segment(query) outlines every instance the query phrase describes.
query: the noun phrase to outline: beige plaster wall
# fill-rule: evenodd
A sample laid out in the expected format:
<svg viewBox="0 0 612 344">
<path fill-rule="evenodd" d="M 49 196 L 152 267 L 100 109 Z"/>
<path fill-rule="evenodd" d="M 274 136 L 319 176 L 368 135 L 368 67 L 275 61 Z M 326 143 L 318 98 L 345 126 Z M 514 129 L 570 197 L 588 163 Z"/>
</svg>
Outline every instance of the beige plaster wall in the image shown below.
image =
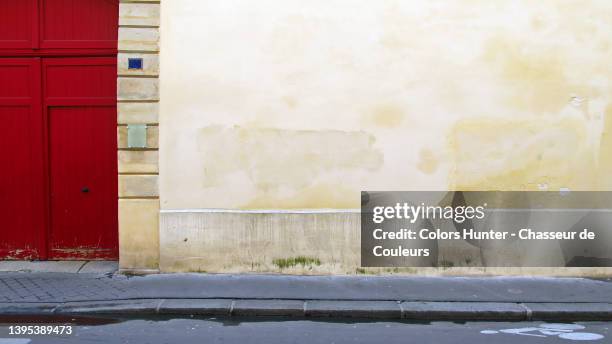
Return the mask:
<svg viewBox="0 0 612 344">
<path fill-rule="evenodd" d="M 248 265 L 271 266 L 272 257 L 261 254 L 237 263 L 240 252 L 225 251 L 229 258 L 212 257 L 209 244 L 200 241 L 207 230 L 225 231 L 228 223 L 248 228 L 255 238 L 260 229 L 269 244 L 287 257 L 301 254 L 301 250 L 282 245 L 277 236 L 293 225 L 277 215 L 278 226 L 251 225 L 252 220 L 227 214 L 224 226 L 219 214 L 195 215 L 184 209 L 280 210 L 285 209 L 358 209 L 360 190 L 446 190 L 450 189 L 553 190 L 565 188 L 585 190 L 612 189 L 612 42 L 612 4 L 608 1 L 518 1 L 278 0 L 174 0 L 161 3 L 160 159 L 161 247 L 160 264 L 173 270 L 249 271 Z M 338 271 L 354 271 L 355 260 L 349 256 Z M 179 240 L 194 240 L 190 250 L 181 250 Z M 304 225 L 313 236 L 320 226 L 309 222 Z M 191 223 L 177 226 L 175 215 Z M 347 228 L 342 221 L 327 228 Z"/>
<path fill-rule="evenodd" d="M 600 156 L 605 119 L 612 123 L 612 46 L 612 5 L 607 1 L 408 1 L 276 0 L 251 1 L 175 0 L 162 4 L 162 65 L 161 208 L 357 208 L 359 189 L 408 189 L 493 188 L 522 189 L 568 187 L 586 189 L 610 185 L 611 177 L 596 178 L 603 166 L 609 171 L 609 161 Z"/>
</svg>

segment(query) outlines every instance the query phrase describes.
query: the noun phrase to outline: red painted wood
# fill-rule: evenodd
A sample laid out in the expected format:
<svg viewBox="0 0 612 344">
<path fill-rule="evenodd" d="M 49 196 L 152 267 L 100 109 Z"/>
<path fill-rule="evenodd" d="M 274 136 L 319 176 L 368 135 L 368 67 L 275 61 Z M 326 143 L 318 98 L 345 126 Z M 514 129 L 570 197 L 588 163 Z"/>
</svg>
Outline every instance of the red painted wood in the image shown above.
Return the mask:
<svg viewBox="0 0 612 344">
<path fill-rule="evenodd" d="M 34 49 L 38 48 L 38 5 L 37 0 L 0 0 L 0 50 L 9 49 Z"/>
<path fill-rule="evenodd" d="M 84 49 L 102 48 L 115 49 L 117 45 L 118 2 L 110 0 L 40 0 L 41 34 L 41 48 L 56 48 L 65 49 L 69 48 Z"/>
<path fill-rule="evenodd" d="M 55 49 L 33 50 L 13 49 L 15 50 L 4 50 L 0 49 L 0 57 L 76 57 L 97 57 L 116 56 L 119 51 L 116 49 Z"/>
<path fill-rule="evenodd" d="M 116 104 L 116 58 L 56 58 L 43 60 L 43 82 L 45 115 L 49 124 L 50 203 L 51 207 L 49 245 L 49 259 L 118 258 L 117 181 Z"/>
<path fill-rule="evenodd" d="M 46 201 L 44 193 L 43 128 L 40 99 L 40 60 L 36 58 L 28 59 L 0 59 L 0 127 L 2 131 L 0 138 L 0 201 L 0 217 L 2 221 L 0 228 L 0 259 L 37 259 L 45 257 L 45 213 Z"/>
<path fill-rule="evenodd" d="M 71 101 L 103 103 L 106 104 L 116 104 L 116 85 L 117 81 L 116 62 L 116 58 L 52 58 L 45 59 L 43 64 L 44 72 L 43 78 L 46 102 L 53 101 L 60 101 L 64 99 Z"/>
<path fill-rule="evenodd" d="M 5 57 L 28 56 L 105 56 L 117 55 L 118 20 L 119 4 L 118 0 L 0 0 L 0 55 Z"/>
<path fill-rule="evenodd" d="M 117 258 L 117 246 L 116 85 L 116 65 L 119 0 L 0 0 L 0 130 L 0 152 L 2 156 L 0 174 L 0 214 L 4 222 L 0 230 L 0 259 L 76 259 Z M 86 185 L 92 190 L 86 194 L 81 192 L 81 188 Z"/>
</svg>

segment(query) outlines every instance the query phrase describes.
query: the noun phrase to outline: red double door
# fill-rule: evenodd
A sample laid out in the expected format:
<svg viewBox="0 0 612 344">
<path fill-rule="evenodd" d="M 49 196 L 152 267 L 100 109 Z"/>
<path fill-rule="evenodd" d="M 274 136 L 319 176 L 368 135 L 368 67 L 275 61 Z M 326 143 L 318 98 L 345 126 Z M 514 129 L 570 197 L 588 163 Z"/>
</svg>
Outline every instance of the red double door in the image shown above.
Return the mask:
<svg viewBox="0 0 612 344">
<path fill-rule="evenodd" d="M 116 91 L 117 70 L 116 55 L 118 3 L 110 0 L 0 0 L 0 259 L 115 259 L 118 255 L 117 194 Z"/>
</svg>

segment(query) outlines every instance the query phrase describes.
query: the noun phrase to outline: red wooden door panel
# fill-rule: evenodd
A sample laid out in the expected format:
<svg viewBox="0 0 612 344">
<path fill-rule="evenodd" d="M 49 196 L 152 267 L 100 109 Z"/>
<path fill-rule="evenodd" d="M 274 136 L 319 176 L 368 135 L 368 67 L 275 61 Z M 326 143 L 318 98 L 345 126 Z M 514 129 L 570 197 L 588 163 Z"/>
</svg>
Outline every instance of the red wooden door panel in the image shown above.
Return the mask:
<svg viewBox="0 0 612 344">
<path fill-rule="evenodd" d="M 38 47 L 38 9 L 37 0 L 0 0 L 0 50 L 7 49 L 34 49 Z"/>
<path fill-rule="evenodd" d="M 43 60 L 44 107 L 49 127 L 50 201 L 51 207 L 50 220 L 49 255 L 50 259 L 117 258 L 118 254 L 116 125 L 116 58 L 54 58 Z"/>
<path fill-rule="evenodd" d="M 41 48 L 78 49 L 116 49 L 118 32 L 117 28 L 118 18 L 118 1 L 114 0 L 40 0 L 41 34 Z"/>
<path fill-rule="evenodd" d="M 48 110 L 50 126 L 51 214 L 50 259 L 72 258 L 117 258 L 117 200 L 116 169 L 108 167 L 116 165 L 116 153 L 114 149 L 116 137 L 116 126 L 113 122 L 116 112 L 115 106 L 74 106 L 70 107 L 52 107 Z"/>
<path fill-rule="evenodd" d="M 2 221 L 0 228 L 0 259 L 36 259 L 45 257 L 45 219 L 46 201 L 44 195 L 44 170 L 43 140 L 44 134 L 40 100 L 40 60 L 36 58 L 22 59 L 0 59 L 0 127 L 2 131 L 0 138 L 0 154 L 1 158 L 0 175 L 0 217 Z"/>
</svg>

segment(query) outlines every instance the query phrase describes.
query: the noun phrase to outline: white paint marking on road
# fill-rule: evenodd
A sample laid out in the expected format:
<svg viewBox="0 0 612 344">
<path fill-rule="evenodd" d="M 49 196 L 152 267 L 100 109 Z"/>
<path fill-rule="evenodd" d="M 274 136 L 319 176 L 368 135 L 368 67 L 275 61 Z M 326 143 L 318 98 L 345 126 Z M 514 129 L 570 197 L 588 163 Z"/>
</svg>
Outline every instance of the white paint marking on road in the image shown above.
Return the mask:
<svg viewBox="0 0 612 344">
<path fill-rule="evenodd" d="M 546 337 L 546 335 L 528 333 L 528 332 L 539 331 L 539 329 L 534 327 L 525 327 L 527 328 L 509 329 L 500 330 L 500 332 L 508 334 L 512 334 L 528 336 L 541 337 Z"/>
<path fill-rule="evenodd" d="M 554 323 L 553 323 L 544 323 L 540 325 L 540 327 L 548 329 L 559 330 L 580 330 L 585 329 L 585 326 L 577 324 Z"/>
<path fill-rule="evenodd" d="M 590 341 L 599 340 L 604 338 L 604 336 L 599 334 L 582 332 L 574 332 L 572 333 L 564 333 L 559 335 L 559 338 L 578 341 Z"/>
<path fill-rule="evenodd" d="M 527 336 L 544 338 L 553 337 L 558 337 L 562 339 L 580 341 L 593 341 L 603 339 L 603 335 L 595 333 L 583 332 L 575 332 L 577 331 L 585 329 L 585 326 L 578 324 L 550 323 L 544 323 L 536 327 L 529 327 L 509 329 L 491 330 L 483 330 L 479 333 L 488 335 L 493 334 L 506 334 Z"/>
<path fill-rule="evenodd" d="M 0 344 L 29 344 L 31 341 L 31 339 L 25 338 L 0 338 Z"/>
</svg>

